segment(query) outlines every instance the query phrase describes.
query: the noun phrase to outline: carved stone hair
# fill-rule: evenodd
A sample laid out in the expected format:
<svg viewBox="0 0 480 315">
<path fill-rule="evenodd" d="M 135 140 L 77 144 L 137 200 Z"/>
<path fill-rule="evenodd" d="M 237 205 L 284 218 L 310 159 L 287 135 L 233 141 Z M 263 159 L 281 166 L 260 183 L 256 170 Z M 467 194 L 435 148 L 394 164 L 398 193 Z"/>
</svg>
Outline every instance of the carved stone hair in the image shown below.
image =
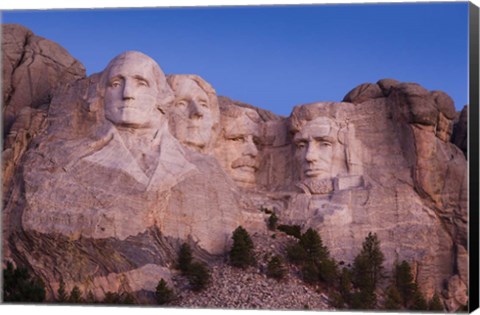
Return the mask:
<svg viewBox="0 0 480 315">
<path fill-rule="evenodd" d="M 145 62 L 152 67 L 152 71 L 155 78 L 155 82 L 157 90 L 158 91 L 156 104 L 158 109 L 165 114 L 173 103 L 174 95 L 171 89 L 167 83 L 165 75 L 158 64 L 150 57 L 138 51 L 126 51 L 112 59 L 101 74 L 97 87 L 97 96 L 103 100 L 108 82 L 110 72 L 113 66 L 120 62 L 130 59 L 139 60 Z"/>
<path fill-rule="evenodd" d="M 252 122 L 257 123 L 261 123 L 262 121 L 261 117 L 259 115 L 254 109 L 246 107 L 239 106 L 232 103 L 227 103 L 229 104 L 223 104 L 220 106 L 221 114 L 222 117 L 237 118 L 246 115 Z"/>
<path fill-rule="evenodd" d="M 299 132 L 309 121 L 315 120 L 320 118 L 320 120 L 327 124 L 328 123 L 332 128 L 332 136 L 337 139 L 340 143 L 344 143 L 344 130 L 337 123 L 334 119 L 330 117 L 333 107 L 335 103 L 313 103 L 299 106 L 295 106 L 293 110 L 289 119 L 289 129 L 292 134 Z"/>
</svg>

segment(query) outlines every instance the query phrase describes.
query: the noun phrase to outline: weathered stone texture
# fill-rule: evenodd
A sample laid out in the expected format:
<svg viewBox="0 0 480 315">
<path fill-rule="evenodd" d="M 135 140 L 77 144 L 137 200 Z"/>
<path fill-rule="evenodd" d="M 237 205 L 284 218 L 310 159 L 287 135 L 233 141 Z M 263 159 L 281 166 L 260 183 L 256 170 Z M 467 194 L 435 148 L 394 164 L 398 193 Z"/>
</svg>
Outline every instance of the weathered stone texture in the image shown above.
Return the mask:
<svg viewBox="0 0 480 315">
<path fill-rule="evenodd" d="M 464 106 L 462 110 L 459 114 L 455 122 L 453 130 L 452 138 L 452 142 L 460 148 L 468 159 L 468 151 L 467 153 L 468 145 L 468 106 Z"/>
</svg>

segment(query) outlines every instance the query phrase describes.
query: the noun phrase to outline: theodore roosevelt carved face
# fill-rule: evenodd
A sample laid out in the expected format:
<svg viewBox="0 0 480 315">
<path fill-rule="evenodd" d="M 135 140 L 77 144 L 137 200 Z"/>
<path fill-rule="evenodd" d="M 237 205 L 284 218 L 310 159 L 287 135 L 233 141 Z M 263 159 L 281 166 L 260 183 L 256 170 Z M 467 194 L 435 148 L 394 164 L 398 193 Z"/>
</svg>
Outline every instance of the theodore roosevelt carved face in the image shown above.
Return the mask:
<svg viewBox="0 0 480 315">
<path fill-rule="evenodd" d="M 217 155 L 219 160 L 226 171 L 239 186 L 249 187 L 255 184 L 256 180 L 256 174 L 259 167 L 259 150 L 258 150 L 260 134 L 260 118 L 256 111 L 248 108 L 244 108 L 233 105 L 229 105 L 222 113 L 222 135 L 219 150 Z"/>
<path fill-rule="evenodd" d="M 175 102 L 173 107 L 170 112 L 170 127 L 173 135 L 185 145 L 198 151 L 205 151 L 213 141 L 215 132 L 219 119 L 218 101 L 214 90 L 208 83 L 199 77 L 194 75 L 173 75 L 168 77 L 168 81 L 175 94 Z"/>
<path fill-rule="evenodd" d="M 170 102 L 173 96 L 171 91 L 166 82 L 166 79 L 158 64 L 149 57 L 139 52 L 125 52 L 112 60 L 102 74 L 101 83 L 104 104 L 105 118 L 117 126 L 121 126 L 133 128 L 151 128 L 160 123 L 162 115 L 161 108 Z"/>
</svg>

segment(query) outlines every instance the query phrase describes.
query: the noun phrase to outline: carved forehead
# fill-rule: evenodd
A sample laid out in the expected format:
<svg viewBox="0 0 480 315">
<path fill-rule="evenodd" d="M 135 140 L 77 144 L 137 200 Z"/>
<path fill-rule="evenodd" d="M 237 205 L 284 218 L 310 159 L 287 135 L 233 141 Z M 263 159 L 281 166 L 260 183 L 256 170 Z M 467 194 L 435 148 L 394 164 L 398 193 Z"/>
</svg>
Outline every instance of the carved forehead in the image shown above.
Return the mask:
<svg viewBox="0 0 480 315">
<path fill-rule="evenodd" d="M 184 77 L 177 81 L 173 88 L 176 93 L 176 95 L 181 97 L 183 95 L 200 95 L 208 99 L 208 96 L 206 92 L 197 82 L 190 78 L 186 77 Z"/>
<path fill-rule="evenodd" d="M 242 135 L 247 135 L 251 134 L 255 136 L 260 136 L 260 118 L 258 114 L 255 110 L 247 108 L 237 107 L 239 106 L 231 105 L 227 110 L 222 113 L 222 125 L 224 126 L 225 136 Z"/>
<path fill-rule="evenodd" d="M 140 76 L 150 81 L 155 81 L 156 72 L 161 72 L 161 71 L 157 64 L 149 57 L 145 55 L 141 54 L 122 54 L 113 59 L 107 67 L 107 74 L 108 78 L 112 78 L 118 76 Z"/>
<path fill-rule="evenodd" d="M 303 126 L 307 124 L 307 122 L 316 120 L 319 118 L 323 118 L 329 120 L 331 125 L 335 126 L 336 124 L 334 120 L 330 118 L 332 110 L 335 104 L 330 102 L 323 102 L 321 103 L 315 103 L 298 106 L 294 108 L 291 115 L 289 119 L 290 128 L 290 132 L 295 133 L 304 127 Z M 320 123 L 327 124 L 322 122 Z"/>
<path fill-rule="evenodd" d="M 187 82 L 191 81 L 195 82 L 197 86 L 201 88 L 204 92 L 208 94 L 212 94 L 216 95 L 216 92 L 210 84 L 200 77 L 196 75 L 178 74 L 174 75 L 170 75 L 166 78 L 169 84 L 174 91 Z"/>
<path fill-rule="evenodd" d="M 334 131 L 334 122 L 327 118 L 323 117 L 319 117 L 312 120 L 306 122 L 300 130 L 295 134 L 294 139 L 306 139 L 310 137 L 316 138 L 320 138 L 325 140 L 329 140 L 333 139 Z"/>
</svg>

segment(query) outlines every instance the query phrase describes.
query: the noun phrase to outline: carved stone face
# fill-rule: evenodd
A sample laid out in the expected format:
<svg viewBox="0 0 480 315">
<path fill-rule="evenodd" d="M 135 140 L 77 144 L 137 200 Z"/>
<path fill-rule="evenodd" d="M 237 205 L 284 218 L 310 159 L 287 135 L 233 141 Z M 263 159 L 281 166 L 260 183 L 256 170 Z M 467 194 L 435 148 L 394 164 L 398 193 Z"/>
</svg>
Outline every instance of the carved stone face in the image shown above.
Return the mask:
<svg viewBox="0 0 480 315">
<path fill-rule="evenodd" d="M 179 80 L 175 88 L 175 104 L 171 112 L 172 127 L 172 131 L 175 137 L 185 144 L 193 148 L 202 149 L 207 146 L 212 136 L 212 129 L 214 122 L 211 105 L 208 95 L 196 82 L 189 78 L 185 78 Z"/>
<path fill-rule="evenodd" d="M 160 120 L 159 117 L 160 113 L 156 105 L 158 91 L 156 86 L 154 73 L 151 64 L 145 59 L 128 57 L 118 60 L 110 69 L 104 98 L 105 110 L 105 117 L 114 124 L 136 128 L 143 128 L 150 127 Z"/>
<path fill-rule="evenodd" d="M 308 122 L 294 135 L 295 153 L 295 157 L 300 166 L 302 179 L 310 178 L 311 179 L 317 179 L 330 178 L 333 159 L 333 146 L 336 141 L 331 123 L 328 119 L 320 117 Z"/>
<path fill-rule="evenodd" d="M 236 183 L 242 186 L 250 186 L 256 182 L 256 173 L 259 167 L 258 147 L 260 131 L 260 126 L 257 122 L 253 121 L 251 117 L 258 118 L 258 114 L 254 111 L 250 109 L 239 109 L 240 116 L 234 117 L 226 117 L 222 122 L 224 129 L 221 155 L 219 158 L 225 169 Z"/>
</svg>

